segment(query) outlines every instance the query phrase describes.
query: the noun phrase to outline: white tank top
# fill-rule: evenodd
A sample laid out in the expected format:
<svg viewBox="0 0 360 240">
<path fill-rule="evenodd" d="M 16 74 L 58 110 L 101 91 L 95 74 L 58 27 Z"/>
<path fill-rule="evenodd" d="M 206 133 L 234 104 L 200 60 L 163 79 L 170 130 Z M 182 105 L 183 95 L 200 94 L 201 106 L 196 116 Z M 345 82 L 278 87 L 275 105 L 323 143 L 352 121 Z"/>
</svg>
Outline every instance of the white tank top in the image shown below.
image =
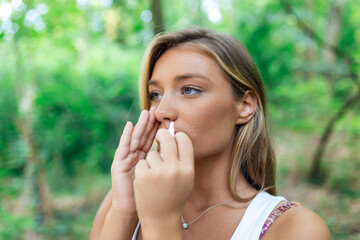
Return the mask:
<svg viewBox="0 0 360 240">
<path fill-rule="evenodd" d="M 287 201 L 284 197 L 279 196 L 275 197 L 264 191 L 258 193 L 254 199 L 252 200 L 244 214 L 237 228 L 233 234 L 230 240 L 259 240 L 260 233 L 265 222 L 267 218 L 277 205 L 282 201 Z M 135 230 L 132 240 L 136 240 L 140 225 L 140 221 Z"/>
</svg>

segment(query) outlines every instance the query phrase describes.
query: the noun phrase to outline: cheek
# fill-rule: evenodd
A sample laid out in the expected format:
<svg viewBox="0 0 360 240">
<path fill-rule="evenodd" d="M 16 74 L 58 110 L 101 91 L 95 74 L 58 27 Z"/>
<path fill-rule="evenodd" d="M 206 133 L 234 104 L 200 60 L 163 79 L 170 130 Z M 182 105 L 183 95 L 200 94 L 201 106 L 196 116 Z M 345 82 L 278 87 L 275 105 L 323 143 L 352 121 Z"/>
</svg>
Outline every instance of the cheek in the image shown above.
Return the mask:
<svg viewBox="0 0 360 240">
<path fill-rule="evenodd" d="M 211 154 L 215 154 L 221 152 L 227 147 L 231 145 L 231 139 L 234 129 L 234 109 L 232 109 L 232 105 L 217 101 L 212 104 L 202 105 L 198 107 L 196 111 L 192 112 L 192 114 L 187 114 L 186 119 L 184 118 L 187 124 L 187 133 L 194 144 L 195 157 L 199 157 Z"/>
</svg>

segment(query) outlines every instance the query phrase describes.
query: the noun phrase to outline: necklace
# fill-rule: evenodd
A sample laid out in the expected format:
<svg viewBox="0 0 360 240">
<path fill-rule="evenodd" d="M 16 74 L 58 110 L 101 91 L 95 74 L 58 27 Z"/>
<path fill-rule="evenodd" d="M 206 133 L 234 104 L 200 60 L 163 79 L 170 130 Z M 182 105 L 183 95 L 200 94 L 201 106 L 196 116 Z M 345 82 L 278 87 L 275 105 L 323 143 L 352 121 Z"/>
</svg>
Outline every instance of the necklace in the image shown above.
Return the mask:
<svg viewBox="0 0 360 240">
<path fill-rule="evenodd" d="M 208 208 L 195 219 L 192 221 L 188 223 L 185 222 L 183 216 L 181 212 L 182 227 L 183 229 L 187 229 L 189 226 L 190 225 L 197 221 L 198 220 L 207 212 L 213 208 L 217 207 L 218 206 L 227 204 L 235 200 L 236 199 L 231 199 L 231 200 L 213 205 Z M 250 186 L 248 185 L 237 195 L 239 196 Z"/>
</svg>

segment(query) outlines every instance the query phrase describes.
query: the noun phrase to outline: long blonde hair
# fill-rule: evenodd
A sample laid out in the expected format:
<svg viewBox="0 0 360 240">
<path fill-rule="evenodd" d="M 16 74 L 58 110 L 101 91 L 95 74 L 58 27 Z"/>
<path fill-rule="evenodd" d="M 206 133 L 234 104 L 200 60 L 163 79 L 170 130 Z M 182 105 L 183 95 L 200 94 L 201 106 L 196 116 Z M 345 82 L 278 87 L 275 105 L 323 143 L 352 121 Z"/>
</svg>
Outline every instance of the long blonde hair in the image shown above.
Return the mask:
<svg viewBox="0 0 360 240">
<path fill-rule="evenodd" d="M 149 109 L 151 104 L 148 98 L 148 91 L 147 84 L 152 74 L 155 65 L 157 61 L 162 55 L 168 49 L 180 46 L 192 46 L 200 49 L 213 58 L 230 84 L 234 99 L 238 99 L 242 98 L 247 90 L 251 90 L 256 94 L 258 105 L 255 113 L 250 121 L 245 124 L 237 126 L 228 186 L 231 193 L 234 198 L 240 201 L 246 200 L 237 196 L 236 187 L 236 180 L 240 172 L 251 186 L 260 191 L 265 190 L 271 194 L 276 195 L 275 177 L 276 161 L 271 142 L 268 134 L 266 120 L 266 99 L 264 87 L 259 73 L 247 49 L 234 38 L 226 34 L 218 33 L 211 30 L 197 27 L 165 34 L 156 37 L 149 46 L 144 56 L 140 75 L 139 84 L 140 105 L 142 109 Z"/>
</svg>

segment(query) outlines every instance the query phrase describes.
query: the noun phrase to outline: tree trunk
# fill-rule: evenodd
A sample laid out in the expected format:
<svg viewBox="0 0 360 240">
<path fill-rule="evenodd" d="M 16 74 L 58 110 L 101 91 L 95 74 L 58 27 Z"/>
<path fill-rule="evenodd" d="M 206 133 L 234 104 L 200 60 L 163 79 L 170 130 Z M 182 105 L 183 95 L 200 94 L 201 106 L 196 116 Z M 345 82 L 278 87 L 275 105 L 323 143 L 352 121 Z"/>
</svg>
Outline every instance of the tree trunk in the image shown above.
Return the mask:
<svg viewBox="0 0 360 240">
<path fill-rule="evenodd" d="M 358 94 L 355 94 L 347 99 L 343 104 L 339 111 L 332 117 L 325 127 L 318 146 L 315 152 L 314 156 L 312 160 L 312 164 L 309 175 L 311 179 L 314 179 L 320 175 L 322 158 L 326 147 L 330 139 L 332 133 L 334 129 L 336 123 L 351 107 L 351 106 L 355 104 L 358 99 Z M 344 4 L 344 0 L 336 0 L 331 3 L 330 11 L 328 17 L 326 29 L 324 39 L 326 39 L 326 43 L 331 46 L 337 46 L 339 41 L 339 37 L 341 25 L 341 14 L 342 8 Z M 322 55 L 322 61 L 326 67 L 325 76 L 327 77 L 330 87 L 331 91 L 331 95 L 334 97 L 335 92 L 334 87 L 337 56 L 334 48 L 323 46 Z"/>
<path fill-rule="evenodd" d="M 309 45 L 307 46 L 306 53 L 306 60 L 307 66 L 305 78 L 306 80 L 311 79 L 314 75 L 314 65 L 313 67 L 315 60 L 315 47 L 313 41 L 309 41 Z M 313 18 L 312 14 L 313 12 L 313 0 L 306 0 L 305 5 L 306 3 L 306 9 L 308 13 L 309 16 L 310 14 L 310 22 Z M 307 31 L 307 35 L 312 39 L 313 39 L 313 32 L 306 30 Z"/>
<path fill-rule="evenodd" d="M 163 21 L 161 4 L 161 0 L 152 0 L 152 5 L 153 23 L 153 27 L 154 35 L 156 35 L 164 32 L 164 26 Z"/>
<path fill-rule="evenodd" d="M 17 104 L 18 117 L 14 120 L 14 124 L 28 146 L 30 151 L 30 154 L 26 163 L 24 174 L 24 187 L 23 192 L 18 201 L 18 211 L 24 211 L 31 201 L 38 202 L 37 211 L 45 222 L 51 218 L 51 197 L 46 177 L 46 171 L 42 161 L 40 160 L 34 138 L 31 132 L 32 118 L 33 117 L 32 112 L 33 101 L 35 97 L 35 89 L 31 83 L 25 83 L 23 76 L 23 67 L 22 58 L 20 52 L 18 39 L 14 38 L 15 70 L 15 93 Z"/>
<path fill-rule="evenodd" d="M 30 149 L 30 154 L 29 159 L 27 163 L 26 169 L 31 169 L 26 173 L 32 175 L 27 176 L 30 181 L 34 178 L 34 189 L 30 192 L 35 192 L 38 196 L 35 197 L 39 199 L 38 209 L 41 214 L 44 221 L 46 222 L 51 219 L 52 215 L 52 200 L 47 181 L 45 166 L 40 159 L 38 153 L 37 148 L 32 135 L 25 123 L 25 121 L 20 119 L 15 120 L 15 125 L 29 147 Z M 30 190 L 24 189 L 28 194 L 29 191 Z M 28 183 L 25 184 L 29 185 Z"/>
<path fill-rule="evenodd" d="M 330 137 L 333 132 L 336 122 L 353 106 L 360 100 L 360 87 L 358 87 L 357 91 L 354 95 L 350 96 L 347 100 L 342 106 L 339 111 L 334 114 L 330 119 L 330 120 L 326 126 L 319 143 L 313 158 L 312 160 L 312 164 L 311 169 L 309 175 L 310 179 L 314 179 L 320 175 L 321 166 L 321 162 L 326 146 L 330 139 Z"/>
<path fill-rule="evenodd" d="M 341 14 L 342 8 L 345 2 L 344 0 L 336 0 L 332 1 L 327 21 L 327 25 L 325 31 L 325 35 L 323 39 L 326 39 L 326 43 L 332 46 L 337 46 L 339 41 L 339 35 L 341 27 Z M 326 67 L 325 74 L 329 82 L 332 95 L 334 95 L 334 85 L 335 79 L 336 61 L 337 57 L 334 49 L 323 47 L 322 56 L 322 61 Z"/>
</svg>

